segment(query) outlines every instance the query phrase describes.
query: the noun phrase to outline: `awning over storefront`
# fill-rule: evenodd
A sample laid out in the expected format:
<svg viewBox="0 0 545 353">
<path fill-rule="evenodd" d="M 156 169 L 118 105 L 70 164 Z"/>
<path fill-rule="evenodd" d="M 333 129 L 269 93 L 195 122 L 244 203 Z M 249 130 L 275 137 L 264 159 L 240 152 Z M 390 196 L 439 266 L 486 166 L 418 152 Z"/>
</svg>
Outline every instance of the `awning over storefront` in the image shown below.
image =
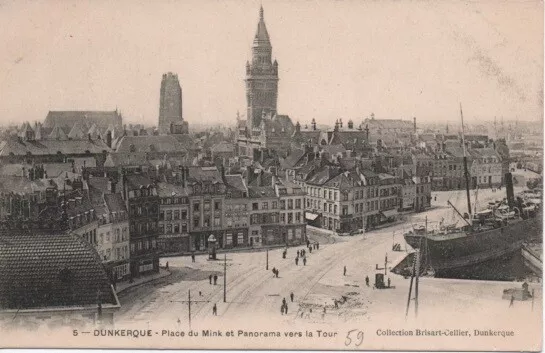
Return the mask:
<svg viewBox="0 0 545 353">
<path fill-rule="evenodd" d="M 312 221 L 316 220 L 316 219 L 318 216 L 318 214 L 313 213 L 309 212 L 305 212 L 305 218 L 308 220 Z"/>
<path fill-rule="evenodd" d="M 390 218 L 396 216 L 398 213 L 398 211 L 394 209 L 391 210 L 381 211 L 381 214 L 386 218 Z"/>
</svg>

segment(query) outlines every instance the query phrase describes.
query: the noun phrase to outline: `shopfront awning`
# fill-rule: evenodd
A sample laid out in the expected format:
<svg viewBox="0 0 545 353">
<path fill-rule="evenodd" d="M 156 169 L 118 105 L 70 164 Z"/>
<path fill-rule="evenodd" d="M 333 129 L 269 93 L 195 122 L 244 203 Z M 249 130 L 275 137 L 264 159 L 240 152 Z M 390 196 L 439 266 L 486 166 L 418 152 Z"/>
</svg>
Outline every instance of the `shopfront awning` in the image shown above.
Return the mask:
<svg viewBox="0 0 545 353">
<path fill-rule="evenodd" d="M 305 212 L 305 216 L 306 220 L 315 221 L 318 216 L 318 214 L 313 213 L 309 212 Z"/>
<path fill-rule="evenodd" d="M 381 214 L 386 218 L 390 218 L 396 216 L 398 213 L 398 211 L 394 209 L 391 210 L 381 211 Z"/>
</svg>

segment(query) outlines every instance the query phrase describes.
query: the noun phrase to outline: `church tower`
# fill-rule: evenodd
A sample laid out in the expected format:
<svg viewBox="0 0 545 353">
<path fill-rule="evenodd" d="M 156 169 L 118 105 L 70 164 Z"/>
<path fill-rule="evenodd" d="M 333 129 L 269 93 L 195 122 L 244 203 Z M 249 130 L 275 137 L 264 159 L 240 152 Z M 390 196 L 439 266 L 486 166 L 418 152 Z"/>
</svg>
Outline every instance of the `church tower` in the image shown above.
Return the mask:
<svg viewBox="0 0 545 353">
<path fill-rule="evenodd" d="M 177 75 L 170 72 L 166 74 L 163 74 L 161 83 L 160 94 L 160 108 L 158 126 L 159 134 L 167 134 L 172 133 L 173 126 L 182 126 L 188 124 L 184 124 L 182 112 L 182 90 Z"/>
<path fill-rule="evenodd" d="M 272 63 L 272 48 L 264 20 L 264 14 L 262 6 L 259 13 L 259 21 L 256 34 L 252 46 L 252 61 L 246 63 L 246 77 L 247 115 L 247 125 L 249 129 L 260 126 L 263 114 L 277 113 L 278 73 L 278 64 L 276 60 Z"/>
</svg>

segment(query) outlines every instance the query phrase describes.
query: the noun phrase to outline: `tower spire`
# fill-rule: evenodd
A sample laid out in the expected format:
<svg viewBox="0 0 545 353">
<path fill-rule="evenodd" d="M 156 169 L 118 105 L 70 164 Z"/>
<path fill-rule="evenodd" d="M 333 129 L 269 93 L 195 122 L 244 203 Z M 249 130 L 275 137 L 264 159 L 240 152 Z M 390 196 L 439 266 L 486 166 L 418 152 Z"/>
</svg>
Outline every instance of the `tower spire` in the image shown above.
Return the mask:
<svg viewBox="0 0 545 353">
<path fill-rule="evenodd" d="M 264 19 L 264 12 L 262 4 L 260 7 L 259 16 L 260 21 L 263 21 Z"/>
</svg>

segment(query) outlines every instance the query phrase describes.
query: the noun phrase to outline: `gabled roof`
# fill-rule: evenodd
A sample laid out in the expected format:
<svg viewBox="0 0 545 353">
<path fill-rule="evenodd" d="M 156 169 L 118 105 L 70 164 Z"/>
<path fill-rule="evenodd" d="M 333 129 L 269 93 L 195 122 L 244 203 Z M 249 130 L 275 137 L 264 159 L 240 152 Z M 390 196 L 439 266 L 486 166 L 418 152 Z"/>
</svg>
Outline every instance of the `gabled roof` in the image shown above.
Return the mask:
<svg viewBox="0 0 545 353">
<path fill-rule="evenodd" d="M 73 126 L 68 135 L 69 138 L 72 139 L 81 139 L 88 138 L 87 134 L 85 133 L 83 128 L 81 122 L 76 122 Z"/>
<path fill-rule="evenodd" d="M 322 185 L 326 183 L 326 182 L 339 174 L 340 172 L 339 168 L 337 167 L 327 165 L 325 166 L 324 166 L 316 172 L 313 176 L 308 179 L 307 183 L 317 185 Z"/>
<path fill-rule="evenodd" d="M 96 251 L 92 246 L 78 236 L 60 233 L 52 234 L 42 234 L 30 231 L 11 231 L 0 234 L 0 302 L 0 309 L 17 309 L 22 310 L 29 309 L 97 306 L 98 302 L 104 305 L 118 306 L 119 304 L 104 268 Z"/>
<path fill-rule="evenodd" d="M 157 188 L 159 197 L 171 197 L 175 196 L 180 197 L 188 196 L 189 195 L 188 190 L 181 185 L 177 185 L 172 183 L 165 182 L 161 182 L 157 184 Z"/>
<path fill-rule="evenodd" d="M 127 175 L 126 178 L 128 186 L 132 189 L 136 189 L 142 187 L 147 187 L 151 185 L 154 185 L 153 181 L 147 176 L 142 174 L 130 174 L 132 175 Z"/>
<path fill-rule="evenodd" d="M 178 140 L 172 135 L 150 135 L 146 136 L 124 136 L 120 139 L 115 148 L 115 151 L 119 153 L 124 152 L 124 153 L 131 152 L 154 152 L 175 153 L 184 152 L 187 150 L 183 143 Z"/>
<path fill-rule="evenodd" d="M 232 189 L 242 193 L 248 193 L 248 189 L 246 186 L 242 177 L 242 175 L 238 174 L 234 174 L 236 175 L 225 175 L 225 180 L 228 190 Z"/>
<path fill-rule="evenodd" d="M 219 171 L 216 167 L 202 167 L 192 166 L 188 168 L 188 181 L 198 182 L 203 181 L 209 181 L 213 183 L 219 183 L 223 184 L 223 180 Z"/>
<path fill-rule="evenodd" d="M 280 164 L 283 169 L 290 169 L 296 166 L 304 156 L 305 154 L 305 150 L 301 149 L 292 149 L 290 154 L 285 158 L 280 160 Z"/>
<path fill-rule="evenodd" d="M 267 198 L 276 197 L 276 192 L 273 186 L 249 186 L 248 189 L 250 198 Z"/>
<path fill-rule="evenodd" d="M 68 140 L 68 138 L 66 134 L 63 129 L 58 126 L 60 125 L 55 125 L 52 130 L 48 137 L 48 139 L 62 141 Z"/>
<path fill-rule="evenodd" d="M 110 124 L 114 124 L 114 126 L 121 127 L 122 125 L 122 119 L 120 114 L 116 111 L 49 111 L 44 123 L 44 126 L 50 128 L 56 125 L 65 128 L 70 129 L 78 122 L 91 125 L 91 124 L 96 123 L 98 127 L 105 128 Z"/>
<path fill-rule="evenodd" d="M 53 155 L 61 153 L 65 155 L 80 154 L 86 154 L 87 152 L 91 154 L 99 154 L 105 151 L 110 151 L 110 148 L 101 140 L 91 140 L 86 139 L 82 140 L 52 140 L 30 141 L 18 141 L 20 140 L 10 138 L 5 141 L 5 143 L 0 146 L 0 156 L 9 156 L 11 152 L 16 156 L 23 156 L 29 153 L 32 155 Z"/>
<path fill-rule="evenodd" d="M 216 153 L 234 153 L 235 149 L 235 146 L 231 143 L 225 141 L 221 141 L 210 148 L 211 152 Z"/>
</svg>

